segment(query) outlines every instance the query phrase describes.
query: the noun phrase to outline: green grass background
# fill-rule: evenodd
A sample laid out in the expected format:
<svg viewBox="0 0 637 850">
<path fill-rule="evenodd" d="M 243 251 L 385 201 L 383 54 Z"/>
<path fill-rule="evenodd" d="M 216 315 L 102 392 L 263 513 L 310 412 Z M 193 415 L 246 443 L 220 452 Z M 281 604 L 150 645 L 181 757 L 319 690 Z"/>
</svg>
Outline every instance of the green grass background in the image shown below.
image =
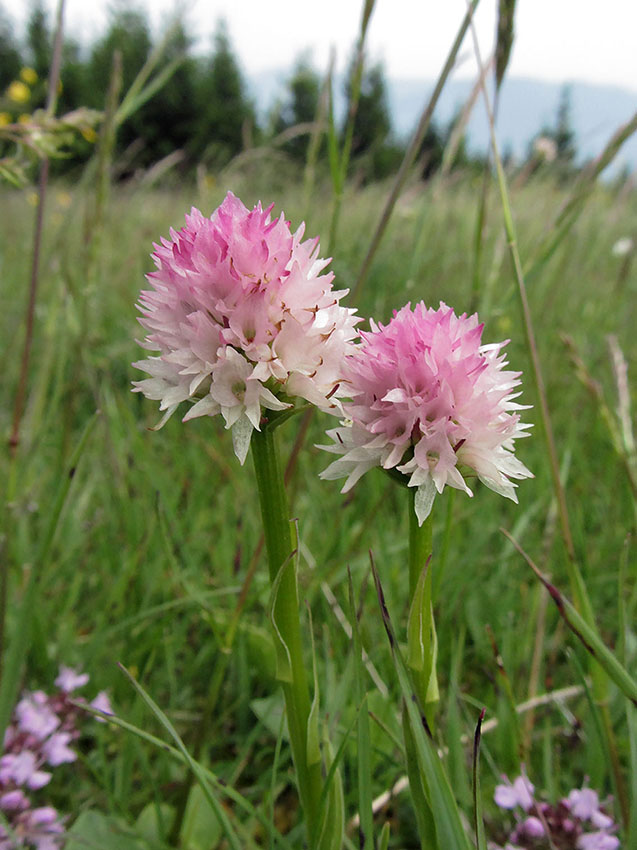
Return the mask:
<svg viewBox="0 0 637 850">
<path fill-rule="evenodd" d="M 295 227 L 306 212 L 307 235 L 328 234 L 331 208 L 329 188 L 318 186 L 308 210 L 284 162 L 277 160 L 234 165 L 211 186 L 150 189 L 131 184 L 114 190 L 97 236 L 90 245 L 93 192 L 82 186 L 53 185 L 47 207 L 32 360 L 9 516 L 9 641 L 19 633 L 18 604 L 31 569 L 39 569 L 34 638 L 25 666 L 24 686 L 49 689 L 61 662 L 89 671 L 94 687 L 108 689 L 119 716 L 160 736 L 164 733 L 115 664 L 124 663 L 172 721 L 188 746 L 193 746 L 217 669 L 224 670 L 201 759 L 268 816 L 275 790 L 275 822 L 301 845 L 289 753 L 284 741 L 275 778 L 272 773 L 280 707 L 267 614 L 269 584 L 264 557 L 257 562 L 228 662 L 224 648 L 237 599 L 259 541 L 260 521 L 250 458 L 241 469 L 219 418 L 181 423 L 176 415 L 160 433 L 148 430 L 160 419 L 155 403 L 131 393 L 132 361 L 144 356 L 134 340 L 143 335 L 133 306 L 151 265 L 152 242 L 177 227 L 193 204 L 209 215 L 230 188 L 247 204 L 275 202 Z M 469 748 L 459 745 L 460 733 L 471 735 L 481 706 L 501 724 L 483 738 L 483 781 L 488 833 L 497 840 L 502 820 L 489 801 L 500 772 L 518 775 L 520 760 L 487 626 L 497 642 L 516 702 L 527 700 L 535 651 L 539 693 L 581 683 L 586 661 L 526 565 L 498 529 L 504 526 L 568 595 L 565 554 L 555 519 L 549 467 L 538 427 L 516 450 L 536 478 L 520 483 L 518 506 L 477 485 L 474 499 L 446 493 L 435 501 L 436 614 L 441 688 L 440 741 L 450 745 L 447 766 L 460 804 L 470 812 Z M 597 404 L 579 380 L 561 336 L 568 333 L 613 410 L 617 395 L 605 336 L 615 333 L 635 379 L 637 276 L 610 252 L 616 239 L 637 234 L 637 196 L 631 186 L 599 186 L 551 258 L 527 284 L 578 557 L 602 634 L 611 647 L 619 645 L 618 598 L 627 603 L 627 666 L 634 668 L 635 558 L 626 538 L 636 525 L 631 489 Z M 375 796 L 390 788 L 405 770 L 398 747 L 400 696 L 369 572 L 369 549 L 374 553 L 395 627 L 403 635 L 408 611 L 406 494 L 378 470 L 369 474 L 344 498 L 337 483 L 317 479 L 331 457 L 315 448 L 333 421 L 316 415 L 290 489 L 301 537 L 300 590 L 312 613 L 323 715 L 335 749 L 355 718 L 353 649 L 320 588 L 324 581 L 348 612 L 347 567 L 360 596 L 362 641 L 388 690 L 385 696 L 368 679 L 370 708 L 386 728 L 372 722 Z M 399 202 L 357 307 L 360 315 L 386 322 L 406 301 L 445 302 L 461 313 L 470 305 L 475 221 L 482 178 L 455 175 L 444 182 L 410 185 Z M 154 821 L 161 802 L 174 802 L 185 773 L 167 754 L 121 729 L 99 728 L 98 746 L 85 748 L 80 764 L 57 769 L 52 801 L 73 816 L 92 808 L 117 815 L 131 826 L 144 809 Z M 592 706 L 585 695 L 539 709 L 527 729 L 526 767 L 537 788 L 561 796 L 586 778 L 603 796 L 614 790 Z M 2 388 L 0 432 L 9 435 L 22 346 L 34 217 L 29 191 L 3 189 L 0 240 L 0 369 Z M 512 339 L 507 349 L 511 367 L 525 371 L 522 402 L 536 405 L 499 205 L 492 192 L 481 271 L 480 317 L 485 323 L 484 342 Z M 388 188 L 348 186 L 332 265 L 338 289 L 353 286 Z M 571 187 L 541 176 L 511 190 L 522 263 L 532 260 Z M 37 565 L 37 553 L 72 452 L 94 411 L 100 413 L 73 479 L 47 560 Z M 377 819 L 391 821 L 391 847 L 417 847 L 408 797 L 402 794 Z M 347 746 L 342 767 L 348 818 L 357 811 L 355 735 Z M 622 768 L 629 771 L 624 700 L 611 689 L 611 711 Z M 263 829 L 227 803 L 249 841 L 262 842 Z M 295 419 L 282 429 L 282 455 L 287 458 L 300 422 Z M 160 829 L 148 828 L 146 846 L 161 846 L 168 829 L 160 817 Z M 626 582 L 618 587 L 621 554 L 627 559 Z M 187 846 L 214 847 L 213 833 Z M 1 453 L 0 476 L 9 475 L 8 452 Z M 535 408 L 523 418 L 539 421 Z"/>
</svg>

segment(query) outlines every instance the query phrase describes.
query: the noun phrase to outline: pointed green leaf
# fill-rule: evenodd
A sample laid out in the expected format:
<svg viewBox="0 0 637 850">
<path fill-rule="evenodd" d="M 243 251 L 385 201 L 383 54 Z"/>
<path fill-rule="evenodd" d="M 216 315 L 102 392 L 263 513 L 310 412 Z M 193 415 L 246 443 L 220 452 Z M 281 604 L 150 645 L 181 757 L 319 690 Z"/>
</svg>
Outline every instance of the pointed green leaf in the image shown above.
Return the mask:
<svg viewBox="0 0 637 850">
<path fill-rule="evenodd" d="M 380 837 L 379 842 L 379 850 L 388 850 L 389 845 L 390 833 L 390 825 L 388 821 L 386 821 L 382 828 Z"/>
<path fill-rule="evenodd" d="M 296 550 L 282 563 L 272 586 L 269 608 L 269 615 L 274 631 L 274 640 L 276 655 L 276 677 L 278 681 L 288 683 L 293 681 L 292 667 L 290 651 L 286 643 L 278 622 L 277 606 L 278 596 L 282 581 L 288 569 L 292 569 L 294 573 L 294 579 L 296 583 L 296 568 L 298 560 L 298 551 Z"/>
<path fill-rule="evenodd" d="M 69 831 L 64 845 L 67 850 L 143 850 L 147 843 L 136 838 L 131 829 L 119 819 L 94 810 L 88 810 L 81 813 Z"/>
<path fill-rule="evenodd" d="M 250 701 L 250 707 L 258 719 L 273 737 L 277 737 L 282 729 L 282 736 L 284 740 L 289 742 L 289 731 L 287 727 L 287 719 L 285 713 L 285 707 L 283 694 L 277 689 L 276 693 L 266 697 L 260 698 L 256 698 Z"/>
<path fill-rule="evenodd" d="M 352 632 L 355 672 L 356 698 L 361 704 L 358 720 L 357 760 L 358 764 L 359 842 L 361 850 L 374 847 L 373 821 L 373 801 L 371 755 L 371 741 L 367 697 L 365 689 L 366 675 L 362 658 L 362 648 L 351 573 L 348 567 L 349 604 Z"/>
<path fill-rule="evenodd" d="M 594 657 L 612 680 L 631 702 L 637 706 L 637 683 L 615 655 L 606 647 L 594 625 L 590 625 L 579 613 L 569 600 L 553 585 L 546 578 L 530 558 L 511 536 L 503 530 L 518 551 L 522 555 L 549 593 L 556 605 L 560 614 L 569 628 L 575 635 L 590 655 Z"/>
<path fill-rule="evenodd" d="M 440 701 L 440 695 L 437 674 L 437 666 L 438 644 L 435 623 L 432 611 L 431 622 L 431 665 L 425 698 L 425 706 L 436 704 Z"/>
<path fill-rule="evenodd" d="M 317 850 L 341 850 L 343 845 L 344 829 L 344 799 L 342 781 L 338 766 L 344 753 L 346 743 L 353 728 L 352 724 L 343 739 L 336 756 L 333 760 L 330 744 L 326 734 L 324 738 L 324 749 L 326 756 L 326 764 L 329 768 L 324 789 L 321 796 L 323 815 L 317 848 Z"/>
<path fill-rule="evenodd" d="M 175 808 L 167 803 L 161 803 L 153 802 L 146 805 L 139 814 L 135 823 L 135 832 L 152 846 L 159 845 L 170 830 L 175 818 Z M 194 786 L 200 792 L 199 786 Z"/>
<path fill-rule="evenodd" d="M 438 850 L 438 844 L 436 838 L 436 828 L 423 773 L 421 769 L 407 709 L 403 700 L 403 710 L 402 714 L 404 742 L 410 793 L 412 800 L 412 806 L 416 821 L 416 825 L 421 845 L 421 850 Z"/>
<path fill-rule="evenodd" d="M 431 808 L 435 815 L 435 825 L 439 850 L 471 850 L 471 846 L 463 826 L 456 802 L 435 745 L 425 730 L 426 721 L 419 707 L 417 698 L 412 689 L 407 667 L 397 644 L 379 578 L 372 558 L 371 564 L 383 621 L 392 650 L 396 670 L 404 701 L 405 708 L 416 756 L 427 787 L 427 791 Z"/>
<path fill-rule="evenodd" d="M 412 601 L 408 618 L 407 635 L 408 642 L 407 659 L 408 666 L 419 674 L 415 679 L 422 692 L 418 696 L 424 704 L 439 702 L 439 692 L 436 673 L 437 649 L 437 638 L 433 613 L 432 596 L 432 573 L 429 560 L 421 572 Z"/>
<path fill-rule="evenodd" d="M 86 712 L 102 719 L 110 725 L 123 729 L 168 754 L 181 764 L 189 766 L 191 757 L 182 749 L 172 746 L 156 736 L 115 715 L 104 715 L 98 710 L 93 708 L 89 705 L 71 700 L 76 707 Z M 262 812 L 260 807 L 255 807 L 240 793 L 231 786 L 223 783 L 210 769 L 199 764 L 200 773 L 213 787 L 219 795 L 229 799 L 234 803 L 237 809 L 259 822 L 267 833 L 272 833 L 271 822 Z M 276 833 L 275 837 L 278 844 L 286 850 L 293 850 L 287 838 L 283 835 Z"/>
<path fill-rule="evenodd" d="M 187 850 L 206 850 L 217 845 L 223 837 L 219 823 L 214 811 L 208 802 L 200 786 L 196 784 L 192 788 L 189 795 L 183 825 L 179 836 L 180 846 Z"/>
<path fill-rule="evenodd" d="M 474 737 L 473 754 L 473 785 L 474 807 L 474 827 L 477 846 L 478 850 L 487 850 L 487 846 L 485 834 L 483 817 L 479 765 L 479 759 L 481 732 L 482 722 L 485 715 L 485 709 L 483 709 L 480 714 Z"/>
<path fill-rule="evenodd" d="M 141 698 L 171 737 L 195 776 L 209 804 L 215 815 L 224 834 L 233 850 L 242 850 L 238 836 L 227 815 L 210 786 L 206 773 L 200 764 L 192 758 L 172 724 L 167 717 L 149 695 L 128 671 L 122 665 L 118 665 Z"/>
<path fill-rule="evenodd" d="M 432 617 L 431 606 L 431 572 L 428 568 L 429 561 L 422 570 L 412 600 L 408 617 L 407 636 L 408 640 L 407 653 L 407 662 L 410 668 L 422 673 L 428 666 Z"/>
<path fill-rule="evenodd" d="M 308 767 L 321 762 L 320 736 L 319 727 L 319 707 L 320 699 L 316 659 L 311 613 L 308 606 L 308 614 L 310 622 L 309 635 L 310 633 L 313 675 L 313 697 L 308 718 L 307 731 L 307 761 Z"/>
</svg>

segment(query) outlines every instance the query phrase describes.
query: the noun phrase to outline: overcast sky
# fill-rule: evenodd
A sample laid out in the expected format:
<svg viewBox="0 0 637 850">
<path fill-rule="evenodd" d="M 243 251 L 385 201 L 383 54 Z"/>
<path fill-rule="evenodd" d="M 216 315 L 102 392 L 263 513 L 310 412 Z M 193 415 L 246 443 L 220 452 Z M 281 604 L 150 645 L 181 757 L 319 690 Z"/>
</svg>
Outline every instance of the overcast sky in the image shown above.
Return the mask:
<svg viewBox="0 0 637 850">
<path fill-rule="evenodd" d="M 615 85 L 637 91 L 637 0 L 517 0 L 516 37 L 509 74 L 559 82 L 582 81 Z M 343 69 L 357 35 L 362 0 L 188 0 L 187 11 L 182 16 L 200 51 L 207 50 L 216 21 L 223 16 L 227 22 L 232 44 L 244 70 L 249 73 L 289 67 L 300 53 L 308 49 L 318 70 L 326 68 L 331 46 L 335 47 L 338 66 Z M 367 40 L 372 58 L 383 60 L 387 74 L 395 78 L 431 78 L 437 76 L 467 7 L 464 0 L 377 0 Z M 66 30 L 86 43 L 104 31 L 111 3 L 101 0 L 66 0 Z M 476 19 L 484 58 L 491 52 L 495 29 L 497 0 L 481 0 Z M 174 0 L 141 0 L 137 5 L 147 8 L 155 33 L 165 25 L 177 6 Z M 27 0 L 0 0 L 21 30 L 30 4 Z M 473 75 L 471 40 L 466 39 L 464 60 L 456 72 L 459 77 Z M 53 11 L 57 0 L 45 0 L 45 5 Z"/>
</svg>

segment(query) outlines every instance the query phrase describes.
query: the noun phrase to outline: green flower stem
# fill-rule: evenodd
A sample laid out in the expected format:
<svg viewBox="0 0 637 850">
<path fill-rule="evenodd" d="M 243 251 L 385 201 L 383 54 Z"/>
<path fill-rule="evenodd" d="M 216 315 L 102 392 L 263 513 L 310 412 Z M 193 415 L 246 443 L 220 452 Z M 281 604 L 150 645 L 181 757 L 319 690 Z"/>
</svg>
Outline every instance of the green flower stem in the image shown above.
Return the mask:
<svg viewBox="0 0 637 850">
<path fill-rule="evenodd" d="M 410 488 L 409 513 L 409 578 L 410 598 L 413 598 L 421 573 L 427 562 L 432 557 L 433 547 L 433 525 L 432 520 L 433 510 L 420 527 L 414 508 L 415 488 Z"/>
<path fill-rule="evenodd" d="M 409 552 L 408 556 L 409 576 L 410 613 L 408 627 L 408 650 L 413 686 L 425 715 L 429 728 L 433 731 L 434 709 L 435 703 L 427 703 L 426 699 L 430 683 L 430 677 L 435 675 L 435 656 L 433 643 L 429 640 L 433 619 L 431 603 L 432 574 L 431 569 L 432 545 L 432 512 L 420 527 L 414 508 L 415 490 L 410 489 L 408 502 L 409 512 Z M 437 846 L 435 820 L 429 803 L 427 785 L 419 764 L 408 712 L 404 704 L 402 716 L 408 775 L 418 830 L 423 850 L 434 850 Z M 423 583 L 421 576 L 426 565 L 427 571 Z"/>
<path fill-rule="evenodd" d="M 410 615 L 408 629 L 409 658 L 415 688 L 431 730 L 433 730 L 437 688 L 432 687 L 436 674 L 435 665 L 436 659 L 435 634 L 432 599 L 433 581 L 432 565 L 433 533 L 432 511 L 420 527 L 414 508 L 415 490 L 411 489 L 409 503 L 409 571 Z M 426 567 L 426 573 L 422 581 L 422 572 Z"/>
<path fill-rule="evenodd" d="M 284 563 L 289 562 L 290 568 L 284 571 L 279 580 L 274 611 L 274 616 L 280 639 L 286 646 L 290 665 L 290 681 L 282 682 L 291 747 L 296 770 L 299 794 L 305 814 L 310 847 L 316 847 L 320 818 L 319 803 L 323 783 L 320 762 L 308 764 L 307 738 L 310 703 L 307 675 L 303 659 L 296 577 L 293 563 L 294 551 L 292 531 L 283 477 L 273 429 L 265 426 L 261 432 L 253 432 L 251 446 L 256 476 L 271 582 L 275 582 Z"/>
</svg>

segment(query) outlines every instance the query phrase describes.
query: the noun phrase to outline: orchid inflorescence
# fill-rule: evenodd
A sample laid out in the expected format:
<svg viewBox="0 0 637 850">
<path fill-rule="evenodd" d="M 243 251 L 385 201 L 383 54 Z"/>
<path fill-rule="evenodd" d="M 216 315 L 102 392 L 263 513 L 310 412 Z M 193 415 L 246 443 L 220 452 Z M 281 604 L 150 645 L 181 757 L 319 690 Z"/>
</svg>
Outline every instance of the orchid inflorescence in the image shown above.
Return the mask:
<svg viewBox="0 0 637 850">
<path fill-rule="evenodd" d="M 535 788 L 526 775 L 520 775 L 513 783 L 507 782 L 496 786 L 494 798 L 499 808 L 516 812 L 516 824 L 510 834 L 503 850 L 540 850 L 551 847 L 561 850 L 617 850 L 621 844 L 615 833 L 617 826 L 599 799 L 597 792 L 590 788 L 572 789 L 568 795 L 554 804 L 535 800 L 534 795 Z M 494 845 L 492 850 L 501 850 Z"/>
<path fill-rule="evenodd" d="M 340 426 L 327 432 L 334 444 L 321 447 L 341 456 L 324 471 L 322 478 L 346 477 L 345 492 L 371 467 L 399 470 L 408 486 L 416 488 L 415 508 L 420 524 L 429 515 L 435 494 L 448 485 L 472 495 L 466 479 L 474 475 L 495 491 L 517 502 L 513 480 L 532 476 L 514 454 L 514 440 L 528 435 L 515 400 L 520 373 L 506 370 L 502 343 L 484 345 L 477 316 L 457 315 L 442 302 L 437 311 L 422 304 L 403 306 L 386 326 L 371 321 L 371 331 L 358 334 L 356 311 L 338 303 L 348 290 L 332 290 L 333 274 L 320 274 L 329 261 L 318 258 L 318 240 L 302 241 L 303 225 L 293 235 L 282 215 L 275 220 L 258 203 L 251 212 L 231 192 L 209 219 L 193 208 L 183 228 L 154 247 L 157 270 L 147 276 L 153 288 L 140 294 L 139 305 L 147 335 L 141 346 L 159 353 L 134 365 L 151 376 L 135 383 L 135 389 L 160 402 L 164 422 L 183 401 L 192 402 L 183 420 L 221 413 L 232 432 L 235 453 L 243 464 L 254 428 L 259 430 L 267 411 L 291 409 L 298 397 L 342 419 Z"/>
<path fill-rule="evenodd" d="M 340 367 L 356 335 L 356 311 L 340 306 L 339 301 L 348 292 L 332 290 L 332 273 L 320 274 L 329 261 L 318 257 L 318 239 L 302 241 L 304 225 L 293 234 L 283 216 L 271 220 L 272 205 L 264 211 L 259 203 L 251 212 L 230 192 L 222 204 L 208 219 L 194 208 L 186 219 L 186 226 L 156 247 L 153 257 L 158 269 L 147 277 L 153 288 L 141 293 L 138 306 L 143 316 L 139 321 L 149 332 L 142 346 L 160 353 L 134 365 L 151 376 L 135 384 L 136 390 L 160 402 L 160 410 L 165 411 L 164 422 L 184 400 L 194 402 L 183 419 L 221 414 L 232 434 L 235 453 L 243 464 L 254 428 L 259 431 L 263 410 L 280 411 L 291 407 L 296 396 L 328 411 L 340 412 Z"/>
<path fill-rule="evenodd" d="M 322 473 L 322 478 L 346 478 L 344 493 L 371 467 L 396 468 L 406 476 L 406 484 L 416 488 L 415 508 L 420 524 L 428 517 L 436 492 L 441 493 L 446 484 L 472 495 L 465 478 L 473 473 L 491 489 L 517 502 L 513 479 L 527 478 L 532 474 L 513 454 L 514 439 L 526 436 L 528 425 L 521 424 L 513 389 L 519 385 L 520 373 L 505 370 L 506 362 L 501 350 L 506 343 L 482 345 L 482 327 L 476 316 L 457 315 L 442 302 L 436 311 L 420 303 L 412 310 L 409 304 L 401 309 L 386 326 L 371 322 L 372 332 L 361 333 L 362 341 L 343 365 L 343 383 L 351 400 L 342 406 L 349 421 L 328 432 L 334 444 L 322 447 L 341 456 Z"/>
<path fill-rule="evenodd" d="M 12 719 L 5 733 L 3 753 L 0 759 L 0 811 L 8 827 L 0 826 L 0 850 L 11 850 L 18 847 L 33 847 L 37 850 L 56 850 L 63 845 L 64 831 L 64 820 L 52 805 L 35 806 L 28 794 L 44 788 L 52 780 L 51 768 L 76 761 L 77 755 L 71 744 L 80 737 L 79 720 L 85 713 L 74 703 L 83 700 L 74 692 L 88 683 L 89 675 L 62 665 L 55 681 L 58 691 L 51 696 L 40 690 L 24 693 L 15 708 Z M 105 714 L 112 714 L 112 709 L 106 692 L 101 692 L 87 705 Z"/>
</svg>

